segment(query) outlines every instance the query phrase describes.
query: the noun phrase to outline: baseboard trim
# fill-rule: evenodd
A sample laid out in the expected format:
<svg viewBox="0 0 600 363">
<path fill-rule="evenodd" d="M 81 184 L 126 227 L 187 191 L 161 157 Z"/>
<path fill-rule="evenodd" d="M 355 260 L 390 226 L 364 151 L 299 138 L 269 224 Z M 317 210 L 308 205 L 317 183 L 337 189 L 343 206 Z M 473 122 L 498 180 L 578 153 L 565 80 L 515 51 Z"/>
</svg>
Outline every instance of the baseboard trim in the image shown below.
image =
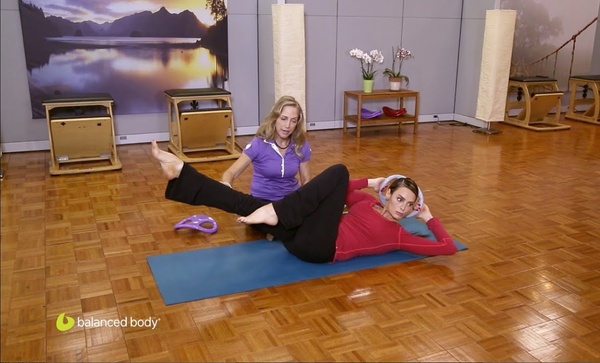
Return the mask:
<svg viewBox="0 0 600 363">
<path fill-rule="evenodd" d="M 17 142 L 9 143 L 2 143 L 2 152 L 6 153 L 19 152 L 44 151 L 50 150 L 49 140 L 44 140 L 40 141 Z M 130 135 L 116 136 L 116 145 L 135 144 L 140 143 L 151 142 L 152 140 L 163 141 L 168 141 L 169 137 L 169 133 L 151 133 L 149 134 L 142 134 Z"/>
<path fill-rule="evenodd" d="M 38 141 L 12 142 L 2 144 L 1 150 L 5 153 L 25 152 L 36 151 L 46 151 L 50 149 L 48 140 L 42 140 Z M 155 139 L 160 142 L 169 141 L 169 136 L 168 132 L 160 133 L 137 134 L 131 135 L 116 135 L 116 145 L 124 145 L 131 144 L 148 143 Z M 443 121 L 456 121 L 461 122 L 478 127 L 485 127 L 488 125 L 483 121 L 470 117 L 457 114 L 437 114 L 437 119 L 433 115 L 419 115 L 419 123 L 425 123 Z M 318 130 L 339 129 L 343 128 L 343 120 L 333 121 L 309 122 L 307 126 L 307 130 L 312 131 Z M 252 126 L 250 127 L 236 127 L 236 136 L 254 135 L 259 126 Z"/>
</svg>

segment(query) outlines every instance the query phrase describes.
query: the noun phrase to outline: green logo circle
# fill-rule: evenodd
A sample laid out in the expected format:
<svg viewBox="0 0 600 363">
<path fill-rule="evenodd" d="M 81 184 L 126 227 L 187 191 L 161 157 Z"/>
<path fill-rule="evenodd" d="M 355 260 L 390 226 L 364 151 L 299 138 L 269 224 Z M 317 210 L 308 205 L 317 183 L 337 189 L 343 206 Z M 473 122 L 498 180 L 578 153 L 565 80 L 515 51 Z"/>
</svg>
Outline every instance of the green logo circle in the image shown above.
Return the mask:
<svg viewBox="0 0 600 363">
<path fill-rule="evenodd" d="M 62 313 L 57 317 L 56 322 L 56 328 L 60 331 L 64 332 L 69 330 L 73 327 L 75 323 L 73 318 L 70 317 L 65 315 L 65 313 Z"/>
</svg>

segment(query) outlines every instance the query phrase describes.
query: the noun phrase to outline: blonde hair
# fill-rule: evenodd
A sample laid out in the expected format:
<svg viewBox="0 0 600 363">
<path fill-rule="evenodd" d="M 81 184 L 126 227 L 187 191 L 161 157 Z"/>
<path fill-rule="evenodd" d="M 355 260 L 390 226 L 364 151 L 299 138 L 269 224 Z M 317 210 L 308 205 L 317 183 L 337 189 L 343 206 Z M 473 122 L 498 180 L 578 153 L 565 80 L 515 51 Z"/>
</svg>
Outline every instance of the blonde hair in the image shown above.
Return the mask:
<svg viewBox="0 0 600 363">
<path fill-rule="evenodd" d="M 282 96 L 273 106 L 270 111 L 261 124 L 256 132 L 256 136 L 266 140 L 273 139 L 275 138 L 276 130 L 275 124 L 285 107 L 290 106 L 296 108 L 298 114 L 298 118 L 295 130 L 294 131 L 291 136 L 291 140 L 294 144 L 294 152 L 300 157 L 304 156 L 300 151 L 305 142 L 307 137 L 306 126 L 304 115 L 302 108 L 293 96 Z"/>
</svg>

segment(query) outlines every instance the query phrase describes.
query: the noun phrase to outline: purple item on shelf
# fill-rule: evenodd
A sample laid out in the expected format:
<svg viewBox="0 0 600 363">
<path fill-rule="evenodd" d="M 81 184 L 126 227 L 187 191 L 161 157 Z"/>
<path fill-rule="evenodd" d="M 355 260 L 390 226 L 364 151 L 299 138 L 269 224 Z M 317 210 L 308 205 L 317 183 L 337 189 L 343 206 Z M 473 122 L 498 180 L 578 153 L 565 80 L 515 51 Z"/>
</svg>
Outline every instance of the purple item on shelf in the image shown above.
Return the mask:
<svg viewBox="0 0 600 363">
<path fill-rule="evenodd" d="M 361 118 L 364 119 L 372 119 L 381 116 L 383 113 L 384 112 L 380 110 L 376 111 L 371 111 L 365 108 L 361 108 Z"/>
<path fill-rule="evenodd" d="M 188 228 L 211 234 L 216 232 L 218 228 L 216 221 L 212 218 L 208 216 L 204 215 L 193 215 L 184 219 L 175 225 L 174 228 L 176 230 L 182 228 Z M 213 225 L 207 228 L 202 225 L 209 223 Z"/>
</svg>

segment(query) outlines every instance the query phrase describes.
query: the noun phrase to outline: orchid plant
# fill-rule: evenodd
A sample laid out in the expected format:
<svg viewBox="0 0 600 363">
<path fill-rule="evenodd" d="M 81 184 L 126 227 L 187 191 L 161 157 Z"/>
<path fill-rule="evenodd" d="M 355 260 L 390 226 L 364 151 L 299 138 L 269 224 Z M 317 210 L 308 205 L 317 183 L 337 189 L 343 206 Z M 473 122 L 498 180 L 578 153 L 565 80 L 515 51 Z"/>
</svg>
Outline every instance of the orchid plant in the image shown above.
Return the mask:
<svg viewBox="0 0 600 363">
<path fill-rule="evenodd" d="M 383 74 L 387 75 L 391 77 L 398 78 L 405 80 L 407 85 L 409 84 L 409 79 L 406 75 L 402 75 L 401 72 L 402 65 L 404 60 L 408 59 L 413 58 L 412 53 L 408 50 L 402 47 L 398 46 L 397 48 L 392 47 L 393 60 L 392 61 L 392 68 L 386 68 L 383 73 Z M 396 71 L 396 64 L 398 64 L 398 71 Z"/>
<path fill-rule="evenodd" d="M 350 51 L 350 56 L 351 56 L 360 60 L 361 71 L 362 73 L 362 78 L 365 80 L 373 80 L 374 76 L 377 71 L 373 69 L 374 63 L 383 63 L 384 57 L 380 51 L 376 50 L 372 50 L 368 53 L 362 51 L 362 50 L 355 48 Z"/>
</svg>

